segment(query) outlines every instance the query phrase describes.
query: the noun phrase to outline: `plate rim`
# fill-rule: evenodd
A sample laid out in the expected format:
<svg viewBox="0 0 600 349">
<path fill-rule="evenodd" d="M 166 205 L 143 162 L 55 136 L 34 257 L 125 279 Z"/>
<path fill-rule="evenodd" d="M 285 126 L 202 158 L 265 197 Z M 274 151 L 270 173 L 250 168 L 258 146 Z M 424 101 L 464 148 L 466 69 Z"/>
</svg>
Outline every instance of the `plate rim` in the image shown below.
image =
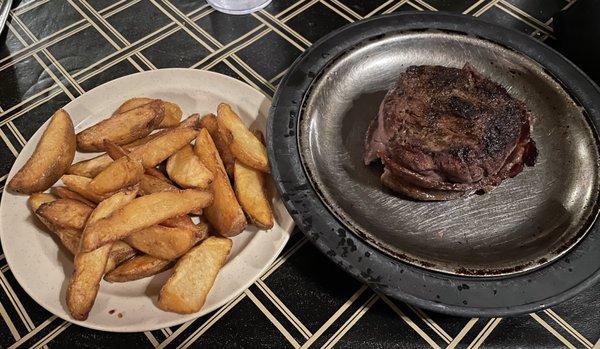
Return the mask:
<svg viewBox="0 0 600 349">
<path fill-rule="evenodd" d="M 308 94 L 307 90 L 319 73 L 336 54 L 340 55 L 348 48 L 367 40 L 374 40 L 391 32 L 427 30 L 441 30 L 476 36 L 516 51 L 541 65 L 553 79 L 560 83 L 569 94 L 585 98 L 572 98 L 578 103 L 586 106 L 585 110 L 593 130 L 596 134 L 600 123 L 600 111 L 589 100 L 600 102 L 600 89 L 577 67 L 550 47 L 520 32 L 466 16 L 441 12 L 431 13 L 408 12 L 380 16 L 350 24 L 323 37 L 297 59 L 287 73 L 274 97 L 267 127 L 268 151 L 273 160 L 273 174 L 286 206 L 300 229 L 327 256 L 356 278 L 371 285 L 375 289 L 398 299 L 432 310 L 453 315 L 466 316 L 500 316 L 520 314 L 543 309 L 572 297 L 577 293 L 600 279 L 600 265 L 593 266 L 589 274 L 560 292 L 549 297 L 528 302 L 513 300 L 514 304 L 507 306 L 486 307 L 468 306 L 468 302 L 457 292 L 451 295 L 452 300 L 423 298 L 424 291 L 408 292 L 409 286 L 400 286 L 399 282 L 391 286 L 385 282 L 371 268 L 387 268 L 387 273 L 410 271 L 430 281 L 442 280 L 457 287 L 460 293 L 462 285 L 472 286 L 476 283 L 485 283 L 491 287 L 503 284 L 516 285 L 515 280 L 526 283 L 527 277 L 537 273 L 548 280 L 548 270 L 559 268 L 565 269 L 574 267 L 573 261 L 567 262 L 570 267 L 565 266 L 565 261 L 586 249 L 590 255 L 590 245 L 600 246 L 600 225 L 597 221 L 589 227 L 588 235 L 567 254 L 550 264 L 522 275 L 493 278 L 473 278 L 440 274 L 422 269 L 391 258 L 363 241 L 335 217 L 319 199 L 303 168 L 297 143 L 289 139 L 297 139 L 300 108 Z M 370 258 L 362 258 L 362 262 L 339 246 L 350 240 L 355 251 L 369 253 Z M 565 83 L 561 77 L 566 75 L 574 79 Z M 284 169 L 284 165 L 294 167 L 295 172 Z M 281 149 L 285 143 L 284 151 L 273 147 L 276 141 Z M 284 157 L 294 157 L 290 161 Z M 325 231 L 330 231 L 329 237 Z"/>
<path fill-rule="evenodd" d="M 108 327 L 103 325 L 99 325 L 89 320 L 81 321 L 71 318 L 66 311 L 60 314 L 56 313 L 35 296 L 35 292 L 31 292 L 27 285 L 25 277 L 11 267 L 11 257 L 6 253 L 3 224 L 0 224 L 0 245 L 4 252 L 7 264 L 16 281 L 26 294 L 30 297 L 41 307 L 50 313 L 66 321 L 83 327 L 106 332 L 123 333 L 132 333 L 157 330 L 162 328 L 176 326 L 199 318 L 219 309 L 240 295 L 258 279 L 273 263 L 279 256 L 287 244 L 295 226 L 294 221 L 287 215 L 281 222 L 282 237 L 280 245 L 275 249 L 265 265 L 247 282 L 239 287 L 238 291 L 232 293 L 210 308 L 202 309 L 194 314 L 181 314 L 179 318 L 159 325 L 143 327 L 135 327 L 138 325 L 132 325 Z M 226 75 L 210 71 L 187 68 L 167 68 L 140 72 L 120 77 L 97 86 L 72 100 L 60 108 L 67 108 L 83 96 L 91 93 L 95 90 L 103 88 L 107 85 L 117 84 L 129 79 L 143 75 L 165 74 L 172 73 L 193 73 L 199 75 L 208 75 L 234 83 L 258 94 L 267 101 L 271 101 L 271 98 L 261 91 L 241 81 Z M 24 152 L 20 151 L 7 176 L 6 183 L 14 176 L 17 171 L 15 167 L 17 160 Z M 46 128 L 51 119 L 47 119 L 34 133 L 30 139 Z M 7 195 L 21 195 L 8 192 L 6 185 L 2 191 L 3 198 Z M 5 200 L 0 200 L 0 212 L 5 210 Z M 89 118 L 89 115 L 74 125 L 75 127 Z M 29 145 L 28 141 L 23 148 Z M 57 250 L 62 249 L 58 245 Z"/>
</svg>

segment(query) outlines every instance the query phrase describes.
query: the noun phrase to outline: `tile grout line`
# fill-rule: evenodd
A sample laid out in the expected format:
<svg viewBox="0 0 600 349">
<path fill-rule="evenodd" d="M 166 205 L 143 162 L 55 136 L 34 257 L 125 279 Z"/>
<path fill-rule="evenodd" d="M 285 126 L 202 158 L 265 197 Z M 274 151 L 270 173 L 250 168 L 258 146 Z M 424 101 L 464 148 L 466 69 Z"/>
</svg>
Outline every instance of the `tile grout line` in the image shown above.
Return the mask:
<svg viewBox="0 0 600 349">
<path fill-rule="evenodd" d="M 551 309 L 547 309 L 543 311 L 551 318 L 568 332 L 587 348 L 592 348 L 593 344 L 573 327 L 555 312 Z"/>
<path fill-rule="evenodd" d="M 475 338 L 469 345 L 466 349 L 476 349 L 480 347 L 487 338 L 493 331 L 502 320 L 502 318 L 491 318 L 480 332 Z"/>
<path fill-rule="evenodd" d="M 21 338 L 21 337 L 12 320 L 6 311 L 6 310 L 1 302 L 0 303 L 0 316 L 4 321 L 12 335 L 16 342 L 17 341 Z"/>
<path fill-rule="evenodd" d="M 534 313 L 528 314 L 545 328 L 548 332 L 555 336 L 564 345 L 570 349 L 576 349 L 576 347 L 571 343 L 563 336 L 559 333 L 538 315 Z"/>
<path fill-rule="evenodd" d="M 322 348 L 328 349 L 333 347 L 362 317 L 371 307 L 379 298 L 376 294 L 372 294 L 352 315 L 328 340 L 323 346 Z"/>
<path fill-rule="evenodd" d="M 333 6 L 333 5 L 325 0 L 320 0 L 319 3 L 327 7 L 345 19 L 352 23 L 356 21 L 356 19 L 349 17 L 349 16 Z"/>
<path fill-rule="evenodd" d="M 16 342 L 7 348 L 9 349 L 13 349 L 17 348 L 23 344 L 25 342 L 38 333 L 43 329 L 46 327 L 55 320 L 57 319 L 57 315 L 53 315 L 50 317 L 41 324 L 21 338 Z"/>
<path fill-rule="evenodd" d="M 38 348 L 44 346 L 56 337 L 71 325 L 71 323 L 66 321 L 65 321 L 61 325 L 47 335 L 39 341 L 36 344 L 33 348 Z"/>
<path fill-rule="evenodd" d="M 448 344 L 452 341 L 453 338 L 440 326 L 433 320 L 424 311 L 419 308 L 406 303 L 405 305 L 410 309 L 429 327 L 437 334 Z"/>
<path fill-rule="evenodd" d="M 449 344 L 446 349 L 454 349 L 462 340 L 465 336 L 473 327 L 478 321 L 480 319 L 476 318 L 471 318 L 463 328 L 455 337 Z"/>
</svg>

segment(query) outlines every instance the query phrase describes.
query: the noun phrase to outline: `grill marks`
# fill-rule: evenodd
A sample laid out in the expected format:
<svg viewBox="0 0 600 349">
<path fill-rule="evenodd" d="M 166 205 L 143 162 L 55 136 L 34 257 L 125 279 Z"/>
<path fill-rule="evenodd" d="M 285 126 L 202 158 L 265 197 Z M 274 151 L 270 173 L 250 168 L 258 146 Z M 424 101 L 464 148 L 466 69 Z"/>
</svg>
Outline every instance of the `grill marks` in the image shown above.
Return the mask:
<svg viewBox="0 0 600 349">
<path fill-rule="evenodd" d="M 438 66 L 411 66 L 401 75 L 397 83 L 388 93 L 380 106 L 379 115 L 373 121 L 367 133 L 364 158 L 366 165 L 379 157 L 387 168 L 382 179 L 386 186 L 418 200 L 448 200 L 478 189 L 488 191 L 505 179 L 521 172 L 524 163 L 533 165 L 537 153 L 534 143 L 530 138 L 531 118 L 523 103 L 511 97 L 503 87 L 484 77 L 467 64 L 461 69 Z"/>
</svg>

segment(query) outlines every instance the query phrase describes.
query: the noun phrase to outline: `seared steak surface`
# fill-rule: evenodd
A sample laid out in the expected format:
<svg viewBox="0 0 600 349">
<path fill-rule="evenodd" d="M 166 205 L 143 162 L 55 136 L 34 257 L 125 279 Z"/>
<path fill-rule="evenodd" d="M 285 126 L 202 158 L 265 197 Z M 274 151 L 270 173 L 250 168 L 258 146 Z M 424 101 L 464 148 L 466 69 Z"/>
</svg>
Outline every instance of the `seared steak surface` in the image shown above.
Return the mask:
<svg viewBox="0 0 600 349">
<path fill-rule="evenodd" d="M 531 116 L 522 102 L 511 97 L 505 88 L 481 75 L 467 64 L 463 69 L 438 66 L 411 66 L 402 74 L 394 87 L 389 91 L 380 105 L 379 114 L 372 122 L 366 135 L 364 161 L 368 164 L 379 158 L 385 167 L 381 182 L 392 189 L 417 200 L 444 200 L 453 199 L 477 190 L 489 191 L 503 180 L 516 175 L 522 171 L 524 163 L 532 167 L 537 153 L 534 142 L 530 139 L 531 125 Z"/>
</svg>

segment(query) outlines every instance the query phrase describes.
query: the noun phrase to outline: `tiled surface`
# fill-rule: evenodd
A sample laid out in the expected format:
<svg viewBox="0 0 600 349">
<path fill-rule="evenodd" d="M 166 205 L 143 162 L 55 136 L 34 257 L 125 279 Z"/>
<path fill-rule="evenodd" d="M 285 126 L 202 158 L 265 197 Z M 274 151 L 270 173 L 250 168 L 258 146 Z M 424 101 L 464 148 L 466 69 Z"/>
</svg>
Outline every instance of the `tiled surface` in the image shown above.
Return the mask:
<svg viewBox="0 0 600 349">
<path fill-rule="evenodd" d="M 2 186 L 15 157 L 25 142 L 54 111 L 82 93 L 110 80 L 143 70 L 171 67 L 188 67 L 219 72 L 244 81 L 270 95 L 293 60 L 314 41 L 345 24 L 378 14 L 410 10 L 442 10 L 468 14 L 525 32 L 537 38 L 552 40 L 551 16 L 569 3 L 565 0 L 414 0 L 408 1 L 362 0 L 275 0 L 264 10 L 249 16 L 233 17 L 214 12 L 201 0 L 30 0 L 17 2 L 11 14 L 9 30 L 0 36 L 0 178 Z M 113 334 L 90 330 L 70 324 L 49 314 L 30 299 L 15 281 L 4 258 L 0 253 L 0 347 L 100 348 L 201 347 L 231 348 L 236 347 L 326 347 L 349 348 L 486 347 L 593 348 L 600 340 L 600 284 L 553 309 L 525 316 L 503 319 L 477 319 L 459 318 L 423 311 L 381 296 L 350 277 L 327 260 L 297 231 L 280 258 L 284 262 L 271 274 L 261 279 L 240 296 L 218 311 L 180 326 L 145 333 Z"/>
</svg>

